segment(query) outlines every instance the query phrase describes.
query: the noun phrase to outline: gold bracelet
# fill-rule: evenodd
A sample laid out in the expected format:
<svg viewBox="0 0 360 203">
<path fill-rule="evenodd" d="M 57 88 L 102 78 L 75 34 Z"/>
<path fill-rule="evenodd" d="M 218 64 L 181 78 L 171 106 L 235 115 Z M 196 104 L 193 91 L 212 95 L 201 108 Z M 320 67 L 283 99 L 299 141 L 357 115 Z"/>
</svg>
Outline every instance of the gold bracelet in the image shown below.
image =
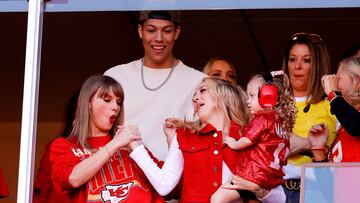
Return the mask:
<svg viewBox="0 0 360 203">
<path fill-rule="evenodd" d="M 315 147 L 309 148 L 312 150 L 319 150 L 326 151 L 326 147 L 325 146 L 323 147 Z"/>
<path fill-rule="evenodd" d="M 323 148 L 312 148 L 310 149 L 314 151 L 319 150 L 324 152 L 324 156 L 320 159 L 316 159 L 314 155 L 313 158 L 313 162 L 323 162 L 325 161 L 327 157 L 327 153 L 328 149 L 325 145 Z"/>
</svg>

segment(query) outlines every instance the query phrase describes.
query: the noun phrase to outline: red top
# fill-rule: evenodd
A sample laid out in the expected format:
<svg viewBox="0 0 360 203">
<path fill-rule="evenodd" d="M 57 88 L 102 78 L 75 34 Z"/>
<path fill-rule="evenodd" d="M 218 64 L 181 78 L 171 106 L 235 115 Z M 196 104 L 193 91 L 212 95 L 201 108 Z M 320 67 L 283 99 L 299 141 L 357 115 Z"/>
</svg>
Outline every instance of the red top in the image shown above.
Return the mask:
<svg viewBox="0 0 360 203">
<path fill-rule="evenodd" d="M 222 185 L 222 161 L 224 161 L 233 173 L 235 172 L 237 151 L 232 150 L 226 145 L 222 145 L 223 136 L 221 131 L 217 131 L 214 127 L 208 124 L 198 134 L 189 132 L 188 130 L 177 130 L 177 138 L 179 145 L 179 147 L 182 152 L 184 160 L 184 166 L 182 182 L 182 202 L 195 202 L 199 203 L 206 202 L 210 202 L 210 196 Z M 240 126 L 233 122 L 231 122 L 229 135 L 235 139 L 239 139 L 239 132 Z"/>
<path fill-rule="evenodd" d="M 343 127 L 341 127 L 338 132 L 338 136 L 335 140 L 332 145 L 330 159 L 331 162 L 360 162 L 360 137 L 358 136 L 353 136 L 348 133 Z M 360 111 L 360 108 L 357 110 Z"/>
<path fill-rule="evenodd" d="M 58 202 L 62 201 L 63 202 L 67 202 L 70 200 L 67 195 L 62 195 L 58 193 L 53 192 L 53 186 L 51 180 L 51 166 L 49 158 L 50 152 L 50 147 L 52 142 L 50 142 L 46 145 L 44 153 L 40 161 L 40 166 L 37 172 L 37 173 L 34 185 L 33 203 L 39 203 Z"/>
<path fill-rule="evenodd" d="M 283 183 L 283 177 L 284 175 L 283 168 L 287 163 L 287 154 L 289 151 L 289 141 L 278 136 L 275 131 L 276 115 L 274 111 L 264 111 L 264 112 L 257 114 L 246 127 L 242 130 L 242 136 L 249 138 L 252 141 L 253 145 L 243 150 L 239 150 L 239 154 L 237 160 L 237 169 L 236 174 L 252 182 L 256 183 L 261 187 L 269 190 Z"/>
<path fill-rule="evenodd" d="M 3 198 L 8 196 L 9 194 L 9 193 L 5 179 L 3 175 L 3 173 L 0 167 L 0 198 Z"/>
<path fill-rule="evenodd" d="M 52 144 L 50 150 L 50 161 L 52 168 L 52 173 L 51 177 L 55 192 L 68 196 L 70 201 L 69 202 L 83 203 L 88 202 L 96 203 L 101 202 L 123 202 L 162 203 L 164 202 L 163 198 L 156 194 L 153 189 L 149 187 L 149 184 L 145 176 L 129 155 L 128 151 L 122 150 L 117 151 L 90 180 L 85 184 L 78 188 L 73 188 L 69 183 L 69 177 L 73 169 L 80 161 L 89 157 L 92 153 L 84 148 L 76 146 L 75 141 L 70 141 L 64 138 L 57 138 Z M 88 141 L 91 146 L 95 149 L 99 149 L 111 140 L 111 136 L 104 136 L 102 137 L 90 137 Z M 64 201 L 56 201 L 59 202 L 64 203 Z"/>
</svg>

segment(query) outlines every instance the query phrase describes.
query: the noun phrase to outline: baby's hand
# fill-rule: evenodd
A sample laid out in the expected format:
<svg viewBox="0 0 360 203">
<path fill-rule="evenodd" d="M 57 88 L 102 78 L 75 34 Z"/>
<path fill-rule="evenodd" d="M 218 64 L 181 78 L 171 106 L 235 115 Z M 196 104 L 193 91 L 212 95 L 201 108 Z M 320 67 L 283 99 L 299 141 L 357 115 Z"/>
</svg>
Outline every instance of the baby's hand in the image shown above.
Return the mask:
<svg viewBox="0 0 360 203">
<path fill-rule="evenodd" d="M 225 137 L 224 139 L 224 143 L 228 145 L 231 149 L 237 149 L 237 145 L 236 142 L 237 142 L 234 138 L 227 136 L 229 137 Z"/>
</svg>

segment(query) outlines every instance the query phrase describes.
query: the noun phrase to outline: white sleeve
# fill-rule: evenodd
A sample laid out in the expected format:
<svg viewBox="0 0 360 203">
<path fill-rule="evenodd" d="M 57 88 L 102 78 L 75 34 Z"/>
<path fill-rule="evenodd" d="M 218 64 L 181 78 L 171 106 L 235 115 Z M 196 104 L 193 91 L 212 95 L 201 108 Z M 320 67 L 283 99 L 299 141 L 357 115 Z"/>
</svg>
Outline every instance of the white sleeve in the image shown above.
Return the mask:
<svg viewBox="0 0 360 203">
<path fill-rule="evenodd" d="M 264 203 L 285 203 L 286 199 L 286 197 L 283 189 L 281 185 L 279 185 L 271 190 L 266 196 L 261 199 L 258 199 Z"/>
<path fill-rule="evenodd" d="M 170 146 L 169 152 L 167 157 L 161 170 L 157 165 L 152 159 L 143 145 L 140 146 L 133 150 L 130 156 L 138 165 L 143 171 L 150 182 L 157 192 L 162 196 L 164 196 L 171 192 L 176 186 L 180 180 L 182 174 L 183 168 L 183 156 L 178 144 L 177 139 L 175 134 L 172 142 Z"/>
</svg>

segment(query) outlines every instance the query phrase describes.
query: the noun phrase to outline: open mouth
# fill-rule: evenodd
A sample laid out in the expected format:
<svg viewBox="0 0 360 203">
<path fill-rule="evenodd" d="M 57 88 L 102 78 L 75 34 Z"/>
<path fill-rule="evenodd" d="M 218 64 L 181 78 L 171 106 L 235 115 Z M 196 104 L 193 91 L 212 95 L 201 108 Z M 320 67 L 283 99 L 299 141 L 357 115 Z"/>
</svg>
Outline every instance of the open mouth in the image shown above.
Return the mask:
<svg viewBox="0 0 360 203">
<path fill-rule="evenodd" d="M 197 112 L 199 111 L 201 107 L 205 105 L 204 103 L 197 103 L 195 109 L 196 113 Z"/>
<path fill-rule="evenodd" d="M 116 121 L 117 116 L 116 115 L 112 115 L 111 117 L 110 115 L 110 122 L 113 123 Z"/>
<path fill-rule="evenodd" d="M 155 51 L 153 52 L 160 53 L 165 49 L 165 46 L 160 46 L 152 45 L 151 48 Z"/>
</svg>

